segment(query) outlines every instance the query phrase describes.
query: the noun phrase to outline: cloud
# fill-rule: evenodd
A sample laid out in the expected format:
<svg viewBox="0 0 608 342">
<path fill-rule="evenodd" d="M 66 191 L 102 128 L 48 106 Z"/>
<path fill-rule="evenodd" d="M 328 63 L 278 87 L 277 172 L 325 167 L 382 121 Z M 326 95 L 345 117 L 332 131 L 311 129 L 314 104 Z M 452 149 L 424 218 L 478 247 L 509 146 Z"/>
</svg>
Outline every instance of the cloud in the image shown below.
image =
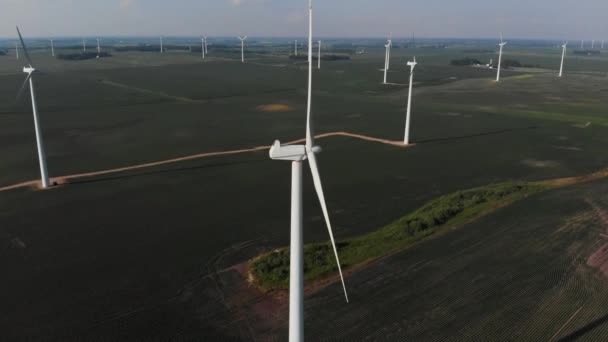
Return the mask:
<svg viewBox="0 0 608 342">
<path fill-rule="evenodd" d="M 119 5 L 121 9 L 127 9 L 133 6 L 136 0 L 120 0 L 120 1 Z"/>
</svg>

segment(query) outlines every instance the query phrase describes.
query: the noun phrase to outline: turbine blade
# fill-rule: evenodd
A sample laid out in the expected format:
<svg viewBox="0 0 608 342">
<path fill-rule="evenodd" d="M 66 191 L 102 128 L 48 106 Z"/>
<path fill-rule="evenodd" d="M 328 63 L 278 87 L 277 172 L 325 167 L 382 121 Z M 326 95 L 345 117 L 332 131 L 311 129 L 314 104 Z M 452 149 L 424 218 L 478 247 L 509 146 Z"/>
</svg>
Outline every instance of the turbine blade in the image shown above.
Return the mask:
<svg viewBox="0 0 608 342">
<path fill-rule="evenodd" d="M 24 51 L 24 54 L 30 66 L 34 65 L 33 64 L 28 52 L 27 48 L 25 44 L 19 29 L 20 28 L 16 27 L 19 37 L 22 47 Z"/>
<path fill-rule="evenodd" d="M 333 249 L 336 261 L 344 292 L 345 298 L 347 303 L 349 302 L 341 267 L 336 245 L 335 242 L 331 225 L 324 195 L 320 176 L 316 159 L 315 153 L 311 149 L 307 149 L 307 155 L 311 172 L 313 179 L 314 184 L 325 219 L 328 231 Z"/>
<path fill-rule="evenodd" d="M 28 84 L 29 81 L 32 76 L 32 73 L 29 73 L 24 81 L 22 86 L 17 94 L 16 101 L 20 100 L 25 91 L 26 91 Z"/>
</svg>

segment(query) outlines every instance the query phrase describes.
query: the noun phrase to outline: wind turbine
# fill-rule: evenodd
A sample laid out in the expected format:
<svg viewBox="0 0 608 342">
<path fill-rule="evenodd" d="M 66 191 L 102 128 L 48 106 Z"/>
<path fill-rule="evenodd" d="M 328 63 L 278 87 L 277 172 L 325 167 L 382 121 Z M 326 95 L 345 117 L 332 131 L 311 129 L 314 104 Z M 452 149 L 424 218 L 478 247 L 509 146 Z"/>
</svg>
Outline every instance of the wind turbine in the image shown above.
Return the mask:
<svg viewBox="0 0 608 342">
<path fill-rule="evenodd" d="M 238 38 L 241 42 L 241 49 L 242 63 L 245 63 L 244 54 L 244 42 L 247 38 L 247 36 L 241 37 L 240 35 Z"/>
<path fill-rule="evenodd" d="M 500 49 L 499 52 L 499 57 L 497 69 L 497 75 L 496 82 L 499 82 L 500 80 L 501 66 L 502 58 L 502 54 L 504 46 L 508 43 L 507 42 L 503 42 L 502 32 L 501 35 L 501 41 L 499 44 Z"/>
<path fill-rule="evenodd" d="M 98 60 L 100 58 L 101 50 L 100 44 L 100 40 L 101 39 L 97 38 L 97 56 Z"/>
<path fill-rule="evenodd" d="M 322 42 L 320 39 L 318 42 L 318 68 L 320 71 L 321 67 L 321 48 Z"/>
<path fill-rule="evenodd" d="M 86 41 L 83 37 L 82 41 L 83 47 L 83 52 L 86 52 Z"/>
<path fill-rule="evenodd" d="M 164 53 L 163 42 L 163 38 L 161 35 L 160 40 L 160 52 L 163 53 Z"/>
<path fill-rule="evenodd" d="M 204 60 L 206 56 L 205 46 L 206 44 L 205 39 L 206 41 L 206 37 L 202 37 L 204 38 L 201 38 L 201 42 L 202 46 L 201 44 L 202 54 L 202 59 Z"/>
<path fill-rule="evenodd" d="M 559 77 L 562 77 L 563 75 L 563 70 L 565 57 L 567 46 L 567 42 L 562 45 L 562 55 L 560 68 Z"/>
<path fill-rule="evenodd" d="M 413 84 L 414 70 L 417 64 L 415 56 L 412 61 L 408 61 L 407 64 L 410 68 L 409 92 L 408 99 L 406 119 L 405 132 L 404 141 L 404 145 L 409 145 L 410 139 L 410 124 L 411 114 L 412 94 Z"/>
<path fill-rule="evenodd" d="M 33 79 L 33 75 L 38 72 L 34 67 L 18 27 L 17 30 L 21 44 L 24 50 L 25 57 L 28 63 L 28 66 L 23 68 L 23 72 L 27 74 L 27 76 L 17 96 L 18 100 L 19 99 L 29 84 L 30 89 L 33 113 L 34 122 L 37 144 L 42 186 L 44 188 L 48 188 L 50 184 L 47 170 L 46 159 L 43 142 L 41 129 L 39 121 Z"/>
<path fill-rule="evenodd" d="M 270 159 L 292 161 L 291 213 L 290 271 L 289 333 L 289 342 L 300 342 L 304 340 L 304 315 L 303 305 L 304 293 L 303 289 L 304 275 L 302 216 L 302 163 L 307 159 L 311 172 L 313 181 L 325 220 L 333 249 L 346 300 L 348 303 L 348 298 L 335 242 L 324 195 L 318 166 L 315 154 L 321 151 L 320 147 L 315 146 L 312 130 L 311 104 L 312 88 L 312 0 L 309 0 L 308 65 L 308 87 L 306 141 L 305 145 L 282 145 L 276 140 L 270 150 Z"/>
<path fill-rule="evenodd" d="M 388 40 L 386 45 L 385 46 L 386 50 L 385 51 L 385 58 L 384 77 L 383 84 L 387 84 L 387 73 L 389 68 L 390 48 L 392 42 L 390 41 L 392 40 Z"/>
<path fill-rule="evenodd" d="M 388 50 L 387 65 L 386 69 L 389 70 L 390 70 L 390 58 L 392 46 L 392 33 L 391 31 L 388 41 L 388 46 L 389 44 Z"/>
<path fill-rule="evenodd" d="M 50 42 L 51 44 L 51 52 L 53 57 L 55 56 L 54 47 L 54 42 L 51 38 Z"/>
</svg>

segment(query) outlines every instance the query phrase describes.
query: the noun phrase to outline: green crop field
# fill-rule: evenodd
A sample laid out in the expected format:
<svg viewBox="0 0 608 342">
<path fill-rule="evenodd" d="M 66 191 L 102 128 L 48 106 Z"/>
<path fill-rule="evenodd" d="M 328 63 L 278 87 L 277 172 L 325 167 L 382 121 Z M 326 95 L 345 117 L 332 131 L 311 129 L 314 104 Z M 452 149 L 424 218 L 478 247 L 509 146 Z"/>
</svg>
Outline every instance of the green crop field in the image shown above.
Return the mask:
<svg viewBox="0 0 608 342">
<path fill-rule="evenodd" d="M 202 339 L 211 340 L 286 340 L 286 310 L 283 291 L 261 293 L 248 283 L 242 267 L 255 257 L 289 245 L 290 164 L 270 160 L 267 149 L 247 153 L 211 156 L 132 170 L 70 179 L 68 184 L 41 192 L 24 187 L 0 192 L 0 267 L 3 271 L 0 328 L 5 339 L 98 340 Z M 314 70 L 313 108 L 315 133 L 347 132 L 396 141 L 402 140 L 409 71 L 404 63 L 415 55 L 420 64 L 415 76 L 412 127 L 413 147 L 404 148 L 343 136 L 318 139 L 321 174 L 337 241 L 355 241 L 376 232 L 442 196 L 492 184 L 516 184 L 592 174 L 608 167 L 608 49 L 599 56 L 568 56 L 564 78 L 556 78 L 561 49 L 510 45 L 504 56 L 536 67 L 505 70 L 501 84 L 493 82 L 496 70 L 450 65 L 451 60 L 471 57 L 487 63 L 495 54 L 471 51 L 471 46 L 450 45 L 445 48 L 394 48 L 388 85 L 381 85 L 384 48 L 367 46 L 365 54 L 349 54 L 350 60 L 323 62 L 321 70 Z M 597 339 L 608 330 L 603 308 L 608 304 L 607 276 L 589 260 L 603 244 L 606 179 L 535 194 L 472 222 L 416 244 L 348 274 L 345 281 L 352 302 L 345 304 L 339 283 L 331 282 L 309 292 L 305 303 L 308 340 L 501 340 Z M 204 62 L 196 52 L 111 52 L 112 57 L 79 61 L 53 60 L 44 48 L 31 53 L 42 74 L 35 79 L 50 176 L 57 177 L 106 170 L 205 153 L 269 146 L 274 140 L 289 141 L 304 138 L 307 64 L 287 58 L 287 46 L 268 47 L 252 44 L 245 65 L 228 49 L 219 49 Z M 23 80 L 22 63 L 9 54 L 0 57 L 0 188 L 39 178 L 30 98 L 14 99 Z M 304 234 L 306 243 L 326 243 L 328 236 L 310 177 L 304 172 Z M 495 51 L 493 45 L 475 49 Z"/>
</svg>

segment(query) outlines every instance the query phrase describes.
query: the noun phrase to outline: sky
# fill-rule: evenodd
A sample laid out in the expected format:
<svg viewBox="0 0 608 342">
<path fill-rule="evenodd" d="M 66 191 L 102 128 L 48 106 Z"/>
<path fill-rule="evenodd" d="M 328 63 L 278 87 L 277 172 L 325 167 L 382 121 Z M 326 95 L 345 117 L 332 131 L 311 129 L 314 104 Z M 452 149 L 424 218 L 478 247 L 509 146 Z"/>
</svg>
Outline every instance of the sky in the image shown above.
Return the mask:
<svg viewBox="0 0 608 342">
<path fill-rule="evenodd" d="M 507 38 L 533 39 L 608 40 L 608 0 L 339 0 L 314 0 L 314 36 L 319 37 L 386 37 L 391 31 L 394 37 L 409 37 L 414 31 L 417 37 L 465 38 L 496 38 L 502 30 Z M 16 24 L 27 37 L 136 36 L 233 36 L 240 35 L 272 37 L 304 37 L 306 33 L 307 0 L 0 0 L 0 38 L 14 38 Z"/>
</svg>

